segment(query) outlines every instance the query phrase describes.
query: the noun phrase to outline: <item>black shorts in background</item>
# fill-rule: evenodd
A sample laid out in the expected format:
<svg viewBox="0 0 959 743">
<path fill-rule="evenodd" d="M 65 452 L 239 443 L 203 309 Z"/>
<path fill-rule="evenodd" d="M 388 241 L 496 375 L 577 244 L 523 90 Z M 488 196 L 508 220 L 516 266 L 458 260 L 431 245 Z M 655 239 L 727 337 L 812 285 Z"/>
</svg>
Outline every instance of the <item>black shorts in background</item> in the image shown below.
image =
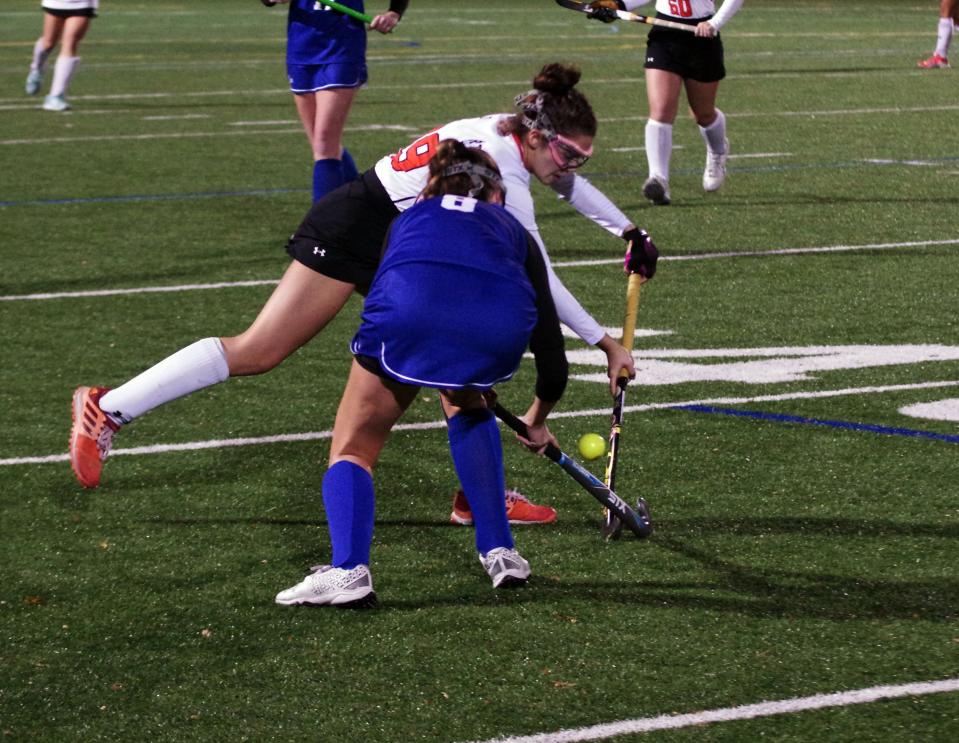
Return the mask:
<svg viewBox="0 0 959 743">
<path fill-rule="evenodd" d="M 331 191 L 314 204 L 286 246 L 286 250 L 293 259 L 326 276 L 355 285 L 360 294 L 366 294 L 380 261 L 384 241 L 391 223 L 399 213 L 374 172 L 369 170 L 356 179 Z"/>
<path fill-rule="evenodd" d="M 65 9 L 43 8 L 44 12 L 58 18 L 81 17 L 85 17 L 94 18 L 98 16 L 94 8 Z"/>
<path fill-rule="evenodd" d="M 648 34 L 645 69 L 659 69 L 675 73 L 685 80 L 689 79 L 701 82 L 715 82 L 724 78 L 726 73 L 724 65 L 724 51 L 719 33 L 713 38 L 700 38 L 691 33 L 662 27 L 654 26 Z M 657 13 L 658 18 L 695 26 L 708 18 L 685 20 Z"/>
</svg>

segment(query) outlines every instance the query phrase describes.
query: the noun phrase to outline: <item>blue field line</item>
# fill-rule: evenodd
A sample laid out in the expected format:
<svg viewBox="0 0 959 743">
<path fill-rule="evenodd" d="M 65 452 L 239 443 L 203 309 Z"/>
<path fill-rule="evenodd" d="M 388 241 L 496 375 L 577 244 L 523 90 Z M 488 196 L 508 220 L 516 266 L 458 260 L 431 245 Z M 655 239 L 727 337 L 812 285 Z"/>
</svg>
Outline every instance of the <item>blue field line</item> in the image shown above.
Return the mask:
<svg viewBox="0 0 959 743">
<path fill-rule="evenodd" d="M 863 431 L 885 435 L 900 436 L 929 439 L 951 443 L 959 443 L 959 435 L 940 434 L 927 431 L 835 420 L 831 420 L 745 410 L 704 405 L 686 405 L 673 408 L 677 410 L 742 417 L 785 423 L 794 423 L 815 425 L 848 430 Z"/>
<path fill-rule="evenodd" d="M 231 197 L 258 196 L 309 192 L 310 188 L 272 188 L 235 191 L 195 192 L 172 194 L 147 194 L 120 196 L 86 197 L 51 199 L 39 199 L 19 201 L 0 201 L 0 207 L 27 206 L 74 205 L 81 204 L 142 202 L 159 201 L 192 200 Z"/>
</svg>

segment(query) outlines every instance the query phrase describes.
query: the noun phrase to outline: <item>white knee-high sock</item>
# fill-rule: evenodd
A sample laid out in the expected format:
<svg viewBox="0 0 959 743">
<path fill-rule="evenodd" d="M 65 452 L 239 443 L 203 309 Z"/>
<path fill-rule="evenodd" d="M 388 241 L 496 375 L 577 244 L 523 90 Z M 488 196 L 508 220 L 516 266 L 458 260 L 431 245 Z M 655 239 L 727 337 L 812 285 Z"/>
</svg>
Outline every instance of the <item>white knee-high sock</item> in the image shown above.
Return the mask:
<svg viewBox="0 0 959 743">
<path fill-rule="evenodd" d="M 941 18 L 938 24 L 937 45 L 935 51 L 936 54 L 947 58 L 954 31 L 954 26 L 952 18 Z"/>
<path fill-rule="evenodd" d="M 720 110 L 716 108 L 717 117 L 713 123 L 706 127 L 699 127 L 702 137 L 706 144 L 708 151 L 717 154 L 722 154 L 726 148 L 726 123 L 724 113 Z"/>
<path fill-rule="evenodd" d="M 659 177 L 668 181 L 670 169 L 670 160 L 672 148 L 672 125 L 650 119 L 648 119 L 645 130 L 645 141 L 647 158 L 650 177 Z"/>
<path fill-rule="evenodd" d="M 31 63 L 30 67 L 31 71 L 42 71 L 44 65 L 52 49 L 52 48 L 44 48 L 43 38 L 41 37 L 36 41 L 33 51 Z"/>
<path fill-rule="evenodd" d="M 58 57 L 54 67 L 54 73 L 50 91 L 50 95 L 55 96 L 64 96 L 69 86 L 71 80 L 80 61 L 80 57 L 65 57 L 61 55 Z"/>
<path fill-rule="evenodd" d="M 120 423 L 126 423 L 160 405 L 225 380 L 229 377 L 229 370 L 224 350 L 219 338 L 206 338 L 190 345 L 173 354 L 129 381 L 105 394 L 100 400 L 100 408 Z"/>
</svg>

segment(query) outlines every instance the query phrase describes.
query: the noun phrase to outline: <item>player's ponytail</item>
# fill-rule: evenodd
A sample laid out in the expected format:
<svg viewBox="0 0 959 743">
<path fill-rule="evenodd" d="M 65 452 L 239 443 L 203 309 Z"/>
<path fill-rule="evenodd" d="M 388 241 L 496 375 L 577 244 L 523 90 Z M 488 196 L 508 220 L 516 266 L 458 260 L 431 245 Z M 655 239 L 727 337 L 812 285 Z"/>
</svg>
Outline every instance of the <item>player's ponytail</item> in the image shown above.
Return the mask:
<svg viewBox="0 0 959 743">
<path fill-rule="evenodd" d="M 495 161 L 484 151 L 466 146 L 457 139 L 446 139 L 441 142 L 429 163 L 429 179 L 421 195 L 423 199 L 449 194 L 472 197 L 482 201 L 491 201 L 496 193 L 503 193 L 502 178 Z"/>
<path fill-rule="evenodd" d="M 533 128 L 548 134 L 560 134 L 566 136 L 584 135 L 594 137 L 597 130 L 597 119 L 587 99 L 575 88 L 582 75 L 577 67 L 555 62 L 544 65 L 533 81 L 533 88 L 517 96 L 515 102 L 521 111 L 506 122 L 504 133 L 514 133 L 521 135 Z"/>
</svg>

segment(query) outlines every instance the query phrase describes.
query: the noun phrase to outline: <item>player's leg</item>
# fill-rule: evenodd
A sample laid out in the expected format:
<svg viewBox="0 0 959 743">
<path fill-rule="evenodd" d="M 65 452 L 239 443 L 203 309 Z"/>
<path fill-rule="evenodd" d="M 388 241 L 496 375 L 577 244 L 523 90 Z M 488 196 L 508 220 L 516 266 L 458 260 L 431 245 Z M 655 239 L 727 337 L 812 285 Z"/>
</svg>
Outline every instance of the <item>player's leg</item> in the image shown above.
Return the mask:
<svg viewBox="0 0 959 743">
<path fill-rule="evenodd" d="M 442 393 L 443 408 L 447 416 L 449 445 L 455 468 L 470 506 L 476 530 L 475 539 L 481 562 L 493 581 L 494 587 L 525 582 L 530 573 L 529 565 L 515 549 L 503 496 L 505 489 L 502 448 L 499 432 L 493 413 L 487 407 L 481 392 L 474 390 L 447 390 Z"/>
<path fill-rule="evenodd" d="M 367 371 L 355 359 L 337 412 L 330 452 L 330 465 L 324 477 L 322 492 L 332 546 L 332 564 L 318 568 L 301 582 L 277 594 L 276 601 L 281 604 L 350 604 L 369 599 L 374 593 L 369 569 L 370 549 L 374 525 L 375 503 L 372 470 L 393 426 L 418 393 L 418 387 L 399 384 Z"/>
<path fill-rule="evenodd" d="M 682 83 L 682 77 L 668 70 L 647 68 L 645 72 L 649 110 L 649 116 L 645 130 L 645 141 L 648 166 L 648 177 L 643 187 L 644 196 L 657 205 L 665 205 L 670 203 L 669 188 L 670 164 L 672 148 L 672 130 L 677 114 Z"/>
<path fill-rule="evenodd" d="M 42 15 L 44 20 L 42 34 L 35 43 L 32 55 L 30 68 L 24 89 L 28 95 L 34 95 L 38 93 L 42 84 L 44 67 L 48 57 L 59 40 L 63 31 L 64 19 L 47 12 Z"/>
<path fill-rule="evenodd" d="M 706 145 L 707 155 L 703 178 L 703 188 L 707 191 L 719 190 L 725 179 L 729 144 L 726 132 L 726 121 L 723 112 L 715 106 L 720 81 L 704 82 L 688 79 L 685 83 L 686 93 L 692 114 L 698 124 L 701 135 Z"/>
<path fill-rule="evenodd" d="M 342 137 L 348 115 L 358 88 L 330 88 L 307 93 L 298 93 L 294 96 L 299 117 L 310 142 L 314 161 L 313 180 L 313 201 L 317 200 L 346 181 L 356 177 L 357 172 L 351 156 L 343 150 Z"/>
<path fill-rule="evenodd" d="M 955 23 L 959 21 L 959 3 L 954 0 L 941 0 L 939 18 L 937 28 L 937 43 L 932 56 L 917 63 L 920 68 L 927 69 L 946 68 L 950 66 L 948 59 L 949 51 L 955 28 Z"/>
<path fill-rule="evenodd" d="M 318 333 L 336 314 L 352 293 L 355 285 L 332 279 L 294 260 L 249 329 L 234 337 L 202 339 L 182 349 L 115 389 L 79 387 L 74 394 L 72 430 L 70 440 L 71 466 L 84 488 L 99 485 L 103 462 L 111 448 L 113 434 L 120 426 L 161 405 L 234 376 L 257 374 L 269 371 Z"/>
<path fill-rule="evenodd" d="M 66 110 L 70 107 L 66 100 L 66 94 L 80 60 L 77 54 L 78 45 L 89 29 L 91 18 L 84 16 L 70 16 L 64 21 L 60 50 L 54 69 L 50 92 L 44 102 L 44 108 L 48 110 L 61 111 Z"/>
</svg>

